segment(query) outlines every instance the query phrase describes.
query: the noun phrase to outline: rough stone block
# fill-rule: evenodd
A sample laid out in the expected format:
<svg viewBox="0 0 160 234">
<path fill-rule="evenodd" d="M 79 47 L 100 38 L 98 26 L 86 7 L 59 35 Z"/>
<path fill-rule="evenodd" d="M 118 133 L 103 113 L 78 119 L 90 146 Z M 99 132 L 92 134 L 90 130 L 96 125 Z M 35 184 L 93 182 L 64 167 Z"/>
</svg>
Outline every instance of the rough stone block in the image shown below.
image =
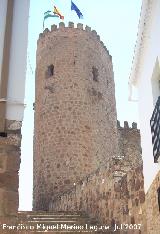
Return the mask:
<svg viewBox="0 0 160 234">
<path fill-rule="evenodd" d="M 129 125 L 127 121 L 124 121 L 124 128 L 129 128 Z"/>
<path fill-rule="evenodd" d="M 132 124 L 132 128 L 135 129 L 137 129 L 137 123 L 133 122 Z"/>
<path fill-rule="evenodd" d="M 86 25 L 85 29 L 87 32 L 91 32 L 91 27 L 90 27 Z"/>
<path fill-rule="evenodd" d="M 117 120 L 117 127 L 120 128 L 120 122 L 121 121 Z"/>
<path fill-rule="evenodd" d="M 14 145 L 12 146 L 19 146 L 20 148 L 21 142 L 21 134 L 14 133 L 12 132 L 13 133 L 9 133 L 8 132 L 7 137 L 0 137 L 0 145 L 5 145 L 10 146 Z"/>
<path fill-rule="evenodd" d="M 44 34 L 42 33 L 39 34 L 39 39 L 43 38 Z"/>
<path fill-rule="evenodd" d="M 59 24 L 59 28 L 65 28 L 65 26 L 64 22 L 60 22 Z"/>
<path fill-rule="evenodd" d="M 48 28 L 46 28 L 43 33 L 44 34 L 46 34 L 50 32 Z"/>
<path fill-rule="evenodd" d="M 13 146 L 3 145 L 1 145 L 0 148 L 0 173 L 4 173 L 6 171 L 18 171 L 20 166 L 20 153 L 19 149 L 17 152 L 17 148 Z"/>
<path fill-rule="evenodd" d="M 8 172 L 0 173 L 0 188 L 5 188 L 7 190 L 18 191 L 19 179 L 17 170 L 16 172 Z"/>
<path fill-rule="evenodd" d="M 139 193 L 139 197 L 140 203 L 144 203 L 145 199 L 145 195 L 144 191 L 140 191 Z"/>
<path fill-rule="evenodd" d="M 22 124 L 22 122 L 20 121 L 6 120 L 6 125 L 7 131 L 12 131 L 21 130 Z"/>
<path fill-rule="evenodd" d="M 97 38 L 97 32 L 94 30 L 92 30 L 92 35 Z"/>
<path fill-rule="evenodd" d="M 6 170 L 7 165 L 6 167 L 7 164 L 7 156 L 2 154 L 0 154 L 0 173 L 4 173 Z"/>
<path fill-rule="evenodd" d="M 10 215 L 8 216 L 15 215 L 17 214 L 19 202 L 18 197 L 18 192 L 8 191 L 6 191 L 2 189 L 0 189 L 0 216 L 5 216 Z"/>
<path fill-rule="evenodd" d="M 100 40 L 100 36 L 98 35 L 97 34 L 97 39 Z"/>
<path fill-rule="evenodd" d="M 79 23 L 78 22 L 77 27 L 78 29 L 82 29 L 83 31 L 83 24 Z"/>
<path fill-rule="evenodd" d="M 73 22 L 69 22 L 68 25 L 70 28 L 74 28 L 74 23 Z"/>
<path fill-rule="evenodd" d="M 105 50 L 105 45 L 104 45 L 103 41 L 101 41 L 100 42 L 103 47 Z M 100 40 L 100 38 L 98 39 Z"/>
<path fill-rule="evenodd" d="M 56 31 L 57 29 L 57 25 L 53 24 L 51 27 L 51 31 Z"/>
</svg>

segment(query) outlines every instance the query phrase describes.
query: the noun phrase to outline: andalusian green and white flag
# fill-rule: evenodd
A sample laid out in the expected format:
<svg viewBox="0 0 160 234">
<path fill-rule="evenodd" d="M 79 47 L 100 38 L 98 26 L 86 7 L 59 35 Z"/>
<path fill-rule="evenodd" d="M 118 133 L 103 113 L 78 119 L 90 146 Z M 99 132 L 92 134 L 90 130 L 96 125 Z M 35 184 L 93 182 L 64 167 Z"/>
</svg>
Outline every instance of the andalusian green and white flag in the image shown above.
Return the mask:
<svg viewBox="0 0 160 234">
<path fill-rule="evenodd" d="M 59 17 L 59 16 L 55 14 L 54 15 L 52 11 L 48 11 L 44 13 L 44 20 L 45 20 L 50 17 Z"/>
<path fill-rule="evenodd" d="M 58 15 L 53 13 L 53 12 L 49 10 L 45 12 L 44 13 L 43 27 L 44 30 L 44 23 L 47 18 L 55 17 L 58 18 L 60 17 Z"/>
</svg>

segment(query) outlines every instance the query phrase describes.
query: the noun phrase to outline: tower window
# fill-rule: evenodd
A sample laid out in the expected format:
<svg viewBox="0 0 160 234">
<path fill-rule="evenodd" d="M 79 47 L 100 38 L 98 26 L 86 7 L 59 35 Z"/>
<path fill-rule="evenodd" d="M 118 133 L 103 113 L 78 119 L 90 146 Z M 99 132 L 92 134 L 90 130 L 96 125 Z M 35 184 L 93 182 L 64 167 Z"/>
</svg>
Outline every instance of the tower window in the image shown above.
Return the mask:
<svg viewBox="0 0 160 234">
<path fill-rule="evenodd" d="M 5 132 L 0 132 L 0 137 L 7 137 L 7 133 Z"/>
<path fill-rule="evenodd" d="M 46 78 L 48 78 L 54 75 L 54 65 L 52 63 L 49 67 L 48 65 L 46 76 Z"/>
<path fill-rule="evenodd" d="M 158 196 L 158 200 L 159 212 L 160 210 L 160 186 L 157 190 Z"/>
<path fill-rule="evenodd" d="M 97 82 L 98 82 L 98 69 L 97 68 L 93 66 L 92 68 L 93 80 Z"/>
</svg>

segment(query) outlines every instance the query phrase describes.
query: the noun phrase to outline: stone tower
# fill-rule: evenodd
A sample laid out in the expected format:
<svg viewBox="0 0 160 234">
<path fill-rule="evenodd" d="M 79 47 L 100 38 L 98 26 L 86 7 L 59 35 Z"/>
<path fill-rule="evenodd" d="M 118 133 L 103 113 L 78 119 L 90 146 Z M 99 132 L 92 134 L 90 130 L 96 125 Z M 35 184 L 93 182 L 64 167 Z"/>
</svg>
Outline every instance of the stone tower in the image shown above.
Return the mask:
<svg viewBox="0 0 160 234">
<path fill-rule="evenodd" d="M 36 83 L 35 118 L 34 145 L 34 179 L 33 204 L 34 210 L 48 210 L 48 206 L 50 199 L 64 193 L 90 173 L 95 170 L 103 163 L 117 153 L 117 123 L 114 81 L 113 76 L 112 59 L 108 51 L 99 37 L 96 32 L 91 30 L 87 25 L 84 31 L 82 24 L 78 24 L 74 29 L 74 24 L 70 22 L 68 28 L 61 22 L 58 29 L 56 25 L 52 25 L 51 32 L 47 29 L 39 36 L 37 52 Z"/>
</svg>

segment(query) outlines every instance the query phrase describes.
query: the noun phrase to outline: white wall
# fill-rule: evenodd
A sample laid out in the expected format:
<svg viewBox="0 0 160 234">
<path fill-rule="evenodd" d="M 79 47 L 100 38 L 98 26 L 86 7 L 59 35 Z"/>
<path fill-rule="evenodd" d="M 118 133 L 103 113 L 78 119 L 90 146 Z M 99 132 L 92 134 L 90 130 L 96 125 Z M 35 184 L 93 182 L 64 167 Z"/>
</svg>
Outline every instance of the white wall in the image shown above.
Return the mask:
<svg viewBox="0 0 160 234">
<path fill-rule="evenodd" d="M 4 41 L 5 29 L 6 21 L 7 5 L 7 0 L 0 0 L 0 82 L 1 80 L 1 73 L 2 65 L 3 51 Z"/>
<path fill-rule="evenodd" d="M 25 84 L 26 73 L 27 67 L 26 68 L 27 60 L 27 51 L 28 35 L 28 31 L 29 9 L 29 5 L 30 1 L 28 0 L 15 0 L 14 6 L 13 19 L 13 23 L 11 43 L 10 61 L 9 66 L 9 78 L 7 98 L 8 99 L 7 106 L 7 111 L 6 115 L 7 119 L 12 120 L 17 120 L 22 121 L 23 119 L 24 106 Z"/>
<path fill-rule="evenodd" d="M 151 81 L 152 91 L 153 100 L 153 104 L 155 107 L 158 98 L 160 95 L 160 72 L 159 59 L 157 58 L 156 62 L 152 75 Z"/>
<path fill-rule="evenodd" d="M 142 151 L 142 155 L 144 163 L 144 168 L 145 190 L 147 191 L 157 173 L 159 168 L 158 164 L 154 163 L 153 154 L 152 142 L 150 125 L 150 121 L 154 107 L 155 102 L 154 100 L 157 93 L 152 95 L 154 88 L 152 90 L 152 76 L 155 66 L 157 58 L 158 56 L 160 59 L 160 1 L 158 0 L 153 3 L 155 3 L 152 14 L 153 18 L 151 22 L 151 26 L 147 34 L 146 41 L 144 45 L 144 52 L 143 57 L 141 56 L 142 63 L 141 64 L 141 68 L 139 74 L 137 86 L 138 88 L 139 111 L 140 121 L 141 139 Z"/>
</svg>

